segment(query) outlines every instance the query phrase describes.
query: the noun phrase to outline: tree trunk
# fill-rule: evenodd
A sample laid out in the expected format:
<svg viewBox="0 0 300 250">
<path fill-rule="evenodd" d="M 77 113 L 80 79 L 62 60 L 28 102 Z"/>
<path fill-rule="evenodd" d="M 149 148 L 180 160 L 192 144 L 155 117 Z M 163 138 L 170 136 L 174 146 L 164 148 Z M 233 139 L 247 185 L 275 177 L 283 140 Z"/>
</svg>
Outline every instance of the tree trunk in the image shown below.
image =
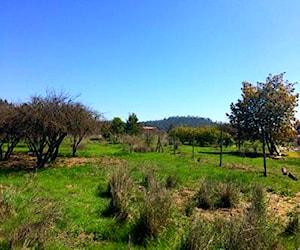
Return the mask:
<svg viewBox="0 0 300 250">
<path fill-rule="evenodd" d="M 221 129 L 220 136 L 220 159 L 219 166 L 222 167 L 222 161 L 223 147 L 223 132 Z"/>
<path fill-rule="evenodd" d="M 263 142 L 262 149 L 263 153 L 263 157 L 264 173 L 264 177 L 267 177 L 267 172 L 266 159 L 265 146 L 266 142 L 265 137 L 265 133 L 263 129 L 262 132 Z"/>
</svg>

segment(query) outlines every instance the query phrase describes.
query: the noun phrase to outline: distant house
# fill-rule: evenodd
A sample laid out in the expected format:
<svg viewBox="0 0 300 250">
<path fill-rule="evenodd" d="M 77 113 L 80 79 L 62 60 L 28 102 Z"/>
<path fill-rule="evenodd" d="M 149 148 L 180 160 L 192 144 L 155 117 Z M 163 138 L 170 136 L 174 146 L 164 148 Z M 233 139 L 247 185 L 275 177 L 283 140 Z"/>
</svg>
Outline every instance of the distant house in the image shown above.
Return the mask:
<svg viewBox="0 0 300 250">
<path fill-rule="evenodd" d="M 149 131 L 154 132 L 156 132 L 160 130 L 156 127 L 148 126 L 142 126 L 142 131 L 145 132 Z"/>
</svg>

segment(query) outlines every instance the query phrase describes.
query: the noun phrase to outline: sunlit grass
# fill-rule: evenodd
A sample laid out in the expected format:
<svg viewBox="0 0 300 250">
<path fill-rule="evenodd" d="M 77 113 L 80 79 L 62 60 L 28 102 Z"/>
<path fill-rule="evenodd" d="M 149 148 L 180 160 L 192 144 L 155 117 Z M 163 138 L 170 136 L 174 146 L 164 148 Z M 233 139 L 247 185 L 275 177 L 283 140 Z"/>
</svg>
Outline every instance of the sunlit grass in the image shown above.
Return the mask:
<svg viewBox="0 0 300 250">
<path fill-rule="evenodd" d="M 68 249 L 72 248 L 91 249 L 127 249 L 130 245 L 131 249 L 140 249 L 131 242 L 131 232 L 143 198 L 142 183 L 147 173 L 152 172 L 158 182 L 165 184 L 168 177 L 175 176 L 178 180 L 175 188 L 169 189 L 171 193 L 179 193 L 185 189 L 198 191 L 203 180 L 224 181 L 232 181 L 246 194 L 251 191 L 252 183 L 260 183 L 265 189 L 281 195 L 292 196 L 299 192 L 300 186 L 299 181 L 294 181 L 280 173 L 283 166 L 300 178 L 299 159 L 294 157 L 277 160 L 267 158 L 268 178 L 263 177 L 263 161 L 261 157 L 255 158 L 244 157 L 233 153 L 235 148 L 224 148 L 223 165 L 219 168 L 219 148 L 206 148 L 196 147 L 193 158 L 191 146 L 179 146 L 178 152 L 174 155 L 171 147 L 166 147 L 164 153 L 129 153 L 124 151 L 123 145 L 87 141 L 84 148 L 78 151 L 78 157 L 84 157 L 98 160 L 82 164 L 66 165 L 62 166 L 56 165 L 37 172 L 23 171 L 8 171 L 0 170 L 0 184 L 10 191 L 9 202 L 14 211 L 9 219 L 4 221 L 0 228 L 0 246 L 6 246 L 14 230 L 20 225 L 38 219 L 31 211 L 44 211 L 45 204 L 57 204 L 62 214 L 44 245 L 45 249 Z M 99 196 L 99 186 L 106 188 L 112 173 L 116 172 L 120 167 L 126 167 L 135 185 L 135 191 L 131 201 L 133 213 L 126 223 L 120 224 L 114 217 L 106 217 L 101 214 L 109 205 L 109 198 Z M 177 209 L 172 216 L 170 225 L 164 233 L 152 242 L 149 242 L 148 247 L 154 249 L 164 249 L 173 245 L 175 240 L 181 237 L 183 226 L 188 218 Z M 61 149 L 60 156 L 68 158 L 71 151 L 66 142 Z M 17 152 L 23 152 L 25 147 L 20 147 Z"/>
</svg>

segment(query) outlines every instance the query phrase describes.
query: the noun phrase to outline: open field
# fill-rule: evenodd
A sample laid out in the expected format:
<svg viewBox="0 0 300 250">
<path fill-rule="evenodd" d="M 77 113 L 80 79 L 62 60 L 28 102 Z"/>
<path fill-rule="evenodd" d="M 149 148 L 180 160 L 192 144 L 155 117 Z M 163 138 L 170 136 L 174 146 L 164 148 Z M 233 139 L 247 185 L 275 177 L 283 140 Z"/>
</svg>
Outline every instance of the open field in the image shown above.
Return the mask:
<svg viewBox="0 0 300 250">
<path fill-rule="evenodd" d="M 294 214 L 300 201 L 300 183 L 282 174 L 281 168 L 285 167 L 297 177 L 300 177 L 300 162 L 299 153 L 291 153 L 289 158 L 276 160 L 267 158 L 268 178 L 263 177 L 262 157 L 252 158 L 234 154 L 235 148 L 225 149 L 223 157 L 223 166 L 219 167 L 219 158 L 218 149 L 195 147 L 195 158 L 192 157 L 192 148 L 188 146 L 180 146 L 177 154 L 173 156 L 171 147 L 166 147 L 163 153 L 127 153 L 121 144 L 115 145 L 97 142 L 86 142 L 86 148 L 80 151 L 78 157 L 72 158 L 68 156 L 70 148 L 62 147 L 61 156 L 54 166 L 35 172 L 27 170 L 12 170 L 6 167 L 1 167 L 0 174 L 0 249 L 19 249 L 23 247 L 31 247 L 39 249 L 138 249 L 146 247 L 150 249 L 190 249 L 182 244 L 190 225 L 200 217 L 212 220 L 219 217 L 228 221 L 232 218 L 241 218 L 249 209 L 252 191 L 257 184 L 263 187 L 267 206 L 268 227 L 276 230 L 278 245 L 282 247 L 277 249 L 295 249 L 295 245 L 299 239 L 297 235 L 282 235 L 290 219 L 289 215 Z M 151 182 L 151 178 L 158 180 L 160 189 L 165 189 L 171 205 L 166 224 L 163 228 L 159 229 L 159 233 L 147 238 L 142 244 L 134 238 L 137 222 L 143 212 L 143 206 L 149 197 L 150 190 L 146 186 Z M 192 206 L 190 202 L 197 193 L 204 182 L 215 186 L 219 183 L 232 183 L 238 191 L 238 203 L 230 208 L 221 208 L 204 209 Z M 105 213 L 110 204 L 110 197 L 106 194 L 109 181 L 113 175 L 125 169 L 132 182 L 132 186 L 125 202 L 125 207 L 128 211 L 128 215 L 122 222 L 115 216 Z M 215 249 L 212 243 L 207 249 Z M 21 146 L 17 151 L 25 151 Z"/>
</svg>

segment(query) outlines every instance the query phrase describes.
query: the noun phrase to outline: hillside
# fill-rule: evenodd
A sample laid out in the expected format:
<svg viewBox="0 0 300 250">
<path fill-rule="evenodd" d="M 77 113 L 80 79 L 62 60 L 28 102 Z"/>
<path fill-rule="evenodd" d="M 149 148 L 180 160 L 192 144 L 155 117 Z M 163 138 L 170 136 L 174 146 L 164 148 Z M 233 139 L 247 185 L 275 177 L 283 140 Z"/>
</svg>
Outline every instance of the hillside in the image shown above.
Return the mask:
<svg viewBox="0 0 300 250">
<path fill-rule="evenodd" d="M 172 126 L 182 126 L 182 125 L 190 127 L 196 127 L 208 125 L 213 125 L 215 124 L 211 119 L 207 118 L 192 116 L 172 116 L 174 117 L 165 118 L 161 120 L 157 120 L 149 121 L 142 122 L 143 125 L 148 126 L 152 126 L 157 127 L 163 130 L 167 130 Z"/>
</svg>

